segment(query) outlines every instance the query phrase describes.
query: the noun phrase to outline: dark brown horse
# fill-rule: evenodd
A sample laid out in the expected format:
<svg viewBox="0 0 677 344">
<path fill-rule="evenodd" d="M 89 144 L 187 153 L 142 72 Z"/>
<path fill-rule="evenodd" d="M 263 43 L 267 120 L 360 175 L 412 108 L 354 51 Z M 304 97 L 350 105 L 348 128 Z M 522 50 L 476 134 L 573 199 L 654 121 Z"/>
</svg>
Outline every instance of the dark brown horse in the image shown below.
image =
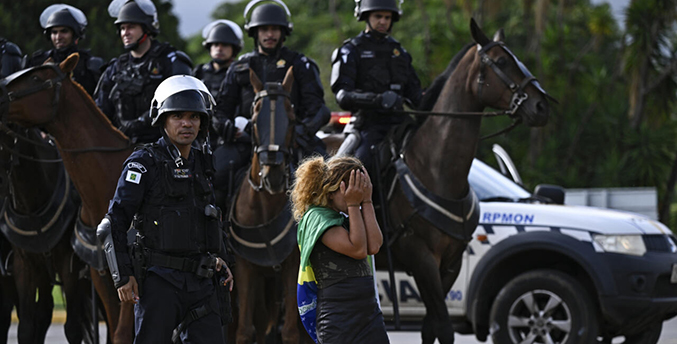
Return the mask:
<svg viewBox="0 0 677 344">
<path fill-rule="evenodd" d="M 18 293 L 18 315 L 19 319 L 18 338 L 20 343 L 43 342 L 51 321 L 53 308 L 52 287 L 59 278 L 66 301 L 67 318 L 64 328 L 69 343 L 81 343 L 83 339 L 83 329 L 91 330 L 92 323 L 86 311 L 88 283 L 78 277 L 86 265 L 75 256 L 70 244 L 70 237 L 78 207 L 68 176 L 59 160 L 56 148 L 44 141 L 37 129 L 24 129 L 12 130 L 3 124 L 0 148 L 2 162 L 0 172 L 8 178 L 10 184 L 0 216 L 0 229 L 13 245 L 13 274 Z"/>
<path fill-rule="evenodd" d="M 440 228 L 414 208 L 405 194 L 402 178 L 398 178 L 397 185 L 387 198 L 392 228 L 402 228 L 391 247 L 394 256 L 414 277 L 426 308 L 422 331 L 422 343 L 433 343 L 436 337 L 443 344 L 453 343 L 453 330 L 445 301 L 445 297 L 450 290 L 459 273 L 462 254 L 477 224 L 472 217 L 479 205 L 473 198 L 467 178 L 478 145 L 482 116 L 478 115 L 463 116 L 430 116 L 422 124 L 403 151 L 403 159 L 410 171 L 408 178 L 414 177 L 420 181 L 421 189 L 433 190 L 426 202 L 430 203 L 430 199 L 440 199 L 448 204 L 463 199 L 470 199 L 469 206 L 461 207 L 462 213 L 455 217 L 461 227 L 466 226 L 466 232 L 455 236 L 444 232 L 445 228 Z M 505 110 L 529 126 L 541 126 L 547 123 L 549 109 L 547 95 L 524 67 L 503 43 L 502 31 L 498 32 L 493 40 L 489 40 L 473 20 L 471 24 L 471 33 L 475 43 L 466 47 L 450 64 L 446 71 L 436 79 L 425 95 L 422 105 L 423 109 L 441 113 L 480 113 L 487 107 Z M 443 221 L 453 221 L 454 215 L 445 215 Z M 386 193 L 391 190 L 389 185 L 384 188 Z M 383 261 L 381 253 L 378 261 Z"/>
<path fill-rule="evenodd" d="M 293 81 L 292 69 L 290 67 L 282 84 L 270 83 L 263 85 L 254 72 L 250 70 L 250 80 L 256 94 L 252 116 L 254 149 L 251 166 L 238 190 L 231 212 L 231 244 L 238 258 L 234 273 L 239 302 L 238 324 L 236 344 L 251 343 L 254 327 L 257 343 L 265 343 L 265 335 L 276 335 L 279 303 L 283 301 L 284 323 L 281 333 L 283 343 L 298 343 L 301 337 L 296 300 L 296 277 L 298 272 L 299 254 L 296 242 L 296 228 L 290 212 L 286 191 L 290 183 L 290 151 L 293 140 L 294 113 L 289 97 Z"/>
<path fill-rule="evenodd" d="M 122 169 L 122 164 L 132 151 L 127 138 L 111 124 L 82 87 L 72 81 L 69 75 L 78 62 L 78 55 L 72 55 L 59 65 L 50 64 L 25 70 L 8 77 L 4 84 L 3 97 L 8 100 L 9 106 L 6 117 L 2 119 L 3 123 L 7 121 L 28 127 L 39 126 L 45 128 L 56 139 L 58 148 L 66 169 L 80 195 L 82 202 L 79 220 L 88 227 L 95 228 L 106 213 L 109 200 L 113 197 L 116 184 Z M 92 268 L 90 272 L 97 291 L 105 307 L 109 328 L 109 337 L 116 343 L 128 343 L 133 341 L 133 305 L 126 303 L 121 305 L 109 273 L 105 270 L 96 270 Z"/>
</svg>

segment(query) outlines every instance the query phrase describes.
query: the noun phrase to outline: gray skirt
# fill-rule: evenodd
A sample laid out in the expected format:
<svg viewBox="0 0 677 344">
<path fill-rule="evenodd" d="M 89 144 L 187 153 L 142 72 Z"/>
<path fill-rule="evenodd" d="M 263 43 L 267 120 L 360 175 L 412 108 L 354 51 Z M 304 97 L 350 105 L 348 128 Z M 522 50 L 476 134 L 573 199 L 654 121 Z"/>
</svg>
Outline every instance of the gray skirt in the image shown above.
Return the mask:
<svg viewBox="0 0 677 344">
<path fill-rule="evenodd" d="M 382 314 L 375 297 L 375 291 L 372 276 L 347 278 L 325 288 L 318 290 L 317 320 L 316 325 L 318 344 L 363 343 L 376 344 L 389 343 Z"/>
</svg>

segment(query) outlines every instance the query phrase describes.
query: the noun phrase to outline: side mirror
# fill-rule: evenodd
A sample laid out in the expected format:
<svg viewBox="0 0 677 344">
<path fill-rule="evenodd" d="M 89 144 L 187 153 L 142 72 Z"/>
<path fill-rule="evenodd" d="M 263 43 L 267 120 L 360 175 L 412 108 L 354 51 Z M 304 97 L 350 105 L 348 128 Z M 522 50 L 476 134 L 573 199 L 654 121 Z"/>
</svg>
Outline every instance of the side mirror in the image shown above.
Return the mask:
<svg viewBox="0 0 677 344">
<path fill-rule="evenodd" d="M 563 205 L 565 197 L 565 190 L 561 187 L 556 185 L 540 184 L 535 187 L 534 194 L 535 196 L 540 197 L 546 199 L 550 203 Z"/>
</svg>

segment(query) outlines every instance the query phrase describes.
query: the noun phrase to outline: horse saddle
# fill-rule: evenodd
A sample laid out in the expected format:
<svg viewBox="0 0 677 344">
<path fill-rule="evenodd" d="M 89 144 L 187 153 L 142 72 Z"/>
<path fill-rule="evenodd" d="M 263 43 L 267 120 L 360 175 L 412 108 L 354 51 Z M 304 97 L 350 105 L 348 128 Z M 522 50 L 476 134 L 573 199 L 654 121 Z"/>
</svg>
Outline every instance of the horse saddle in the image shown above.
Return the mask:
<svg viewBox="0 0 677 344">
<path fill-rule="evenodd" d="M 89 227 L 82 222 L 78 213 L 77 221 L 71 238 L 71 245 L 77 256 L 91 267 L 97 270 L 104 270 L 108 268 L 107 262 L 104 255 L 102 246 L 99 245 L 96 235 L 96 228 Z"/>
<path fill-rule="evenodd" d="M 66 172 L 61 169 L 55 190 L 47 204 L 36 213 L 28 214 L 21 214 L 13 207 L 9 199 L 4 200 L 0 214 L 0 230 L 14 246 L 33 253 L 43 253 L 52 250 L 57 244 L 66 231 L 72 224 L 77 211 L 77 197 Z"/>
</svg>

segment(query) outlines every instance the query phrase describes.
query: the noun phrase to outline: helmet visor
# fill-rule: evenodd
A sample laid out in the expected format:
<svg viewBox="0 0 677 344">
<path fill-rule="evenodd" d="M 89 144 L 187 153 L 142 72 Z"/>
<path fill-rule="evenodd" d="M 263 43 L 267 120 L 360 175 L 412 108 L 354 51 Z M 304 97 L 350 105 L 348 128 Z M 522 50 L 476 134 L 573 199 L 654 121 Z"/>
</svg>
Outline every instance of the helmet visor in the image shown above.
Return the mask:
<svg viewBox="0 0 677 344">
<path fill-rule="evenodd" d="M 65 4 L 55 4 L 46 8 L 42 13 L 39 18 L 42 28 L 46 28 L 47 23 L 51 15 L 59 11 L 66 9 L 82 28 L 86 27 L 88 23 L 85 14 L 80 10 L 72 6 Z"/>
<path fill-rule="evenodd" d="M 138 6 L 146 15 L 155 17 L 157 13 L 155 5 L 149 0 L 113 0 L 110 4 L 108 8 L 109 15 L 114 18 L 117 18 L 122 8 L 127 2 L 134 1 Z"/>
<path fill-rule="evenodd" d="M 291 13 L 287 6 L 280 0 L 254 0 L 250 2 L 249 2 L 245 8 L 244 13 L 244 17 L 247 21 L 247 19 L 251 10 L 258 4 L 264 2 L 268 2 L 275 3 L 283 7 L 289 19 L 290 17 L 291 19 Z"/>
</svg>

